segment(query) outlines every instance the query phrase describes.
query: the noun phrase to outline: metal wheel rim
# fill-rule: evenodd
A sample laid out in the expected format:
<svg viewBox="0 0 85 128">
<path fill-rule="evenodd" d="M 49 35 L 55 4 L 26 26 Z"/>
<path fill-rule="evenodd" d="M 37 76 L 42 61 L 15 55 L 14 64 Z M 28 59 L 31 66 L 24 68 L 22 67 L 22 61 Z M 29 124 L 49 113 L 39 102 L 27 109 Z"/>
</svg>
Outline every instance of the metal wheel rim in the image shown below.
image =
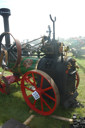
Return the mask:
<svg viewBox="0 0 85 128">
<path fill-rule="evenodd" d="M 33 70 L 31 71 L 30 71 L 24 74 L 24 75 L 21 81 L 21 88 L 23 96 L 28 106 L 36 112 L 42 115 L 49 115 L 53 113 L 56 108 L 57 105 L 58 107 L 59 103 L 59 99 L 60 101 L 59 96 L 58 88 L 56 91 L 55 88 L 56 90 L 56 86 L 52 78 L 48 75 L 42 71 L 38 70 Z M 33 104 L 30 102 L 29 97 L 32 97 L 32 94 L 27 96 L 25 90 L 26 87 L 24 85 L 25 77 L 31 73 L 36 74 L 37 74 L 41 76 L 41 78 L 40 89 L 43 90 L 42 88 L 43 84 L 43 79 L 44 79 L 48 82 L 50 86 L 47 88 L 45 88 L 43 93 L 41 95 L 39 92 L 39 88 L 35 87 L 35 89 L 38 93 L 40 97 L 41 106 L 40 107 L 42 108 L 38 109 L 37 109 L 35 105 L 37 101 L 37 100 L 34 99 Z M 50 107 L 48 103 L 47 104 L 45 100 L 42 96 L 43 94 L 48 97 L 50 97 L 48 98 L 52 101 L 53 99 L 54 104 L 53 108 Z M 52 89 L 54 93 L 54 98 L 47 94 L 46 91 L 47 90 L 49 90 Z M 44 111 L 44 103 L 49 110 L 48 111 Z M 27 90 L 29 90 L 33 92 L 35 92 L 33 90 L 29 89 Z M 30 82 L 29 79 L 28 81 Z M 34 80 L 34 82 L 33 85 L 35 82 Z M 36 86 L 35 84 L 34 86 Z"/>
</svg>

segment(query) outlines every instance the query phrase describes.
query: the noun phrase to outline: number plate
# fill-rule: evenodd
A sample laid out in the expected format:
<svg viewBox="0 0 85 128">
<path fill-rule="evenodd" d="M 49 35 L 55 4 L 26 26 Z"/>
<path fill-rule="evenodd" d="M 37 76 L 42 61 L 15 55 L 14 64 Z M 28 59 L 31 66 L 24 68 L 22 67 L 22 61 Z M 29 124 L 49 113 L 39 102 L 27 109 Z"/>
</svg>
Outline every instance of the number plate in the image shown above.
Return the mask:
<svg viewBox="0 0 85 128">
<path fill-rule="evenodd" d="M 35 100 L 37 100 L 41 97 L 40 96 L 37 91 L 35 91 L 32 93 L 32 97 L 33 96 Z"/>
</svg>

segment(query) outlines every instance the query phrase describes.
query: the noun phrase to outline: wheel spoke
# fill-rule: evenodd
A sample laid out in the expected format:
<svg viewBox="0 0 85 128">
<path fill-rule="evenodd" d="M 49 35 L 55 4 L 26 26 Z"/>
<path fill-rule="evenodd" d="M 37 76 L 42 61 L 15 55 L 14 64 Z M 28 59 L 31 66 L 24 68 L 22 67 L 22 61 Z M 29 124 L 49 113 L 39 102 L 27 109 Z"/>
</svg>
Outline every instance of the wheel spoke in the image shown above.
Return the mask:
<svg viewBox="0 0 85 128">
<path fill-rule="evenodd" d="M 51 96 L 44 92 L 43 94 L 55 102 L 57 100 L 55 98 L 51 97 Z"/>
<path fill-rule="evenodd" d="M 29 82 L 30 84 L 35 86 L 34 83 L 29 80 L 29 78 L 26 78 L 26 82 Z"/>
<path fill-rule="evenodd" d="M 24 87 L 24 88 L 30 91 L 34 92 L 35 91 L 25 86 Z"/>
<path fill-rule="evenodd" d="M 42 97 L 40 97 L 41 101 L 41 109 L 43 112 L 43 102 Z"/>
<path fill-rule="evenodd" d="M 11 46 L 10 47 L 8 50 L 13 49 L 14 46 L 16 46 L 16 43 L 15 43 Z"/>
<path fill-rule="evenodd" d="M 32 97 L 32 94 L 31 94 L 27 96 L 28 98 Z"/>
<path fill-rule="evenodd" d="M 29 76 L 24 79 L 26 80 L 24 81 L 29 82 L 28 79 L 32 78 Z"/>
<path fill-rule="evenodd" d="M 11 52 L 10 53 L 14 60 L 16 60 L 17 59 L 15 55 Z"/>
<path fill-rule="evenodd" d="M 53 88 L 51 86 L 45 89 L 43 89 L 43 91 L 47 91 Z"/>
<path fill-rule="evenodd" d="M 41 80 L 40 87 L 42 88 L 44 78 L 43 77 L 42 75 Z"/>
<path fill-rule="evenodd" d="M 34 100 L 33 106 L 35 106 L 36 102 L 36 100 Z"/>
<path fill-rule="evenodd" d="M 32 75 L 34 83 L 33 81 L 33 83 L 35 87 L 36 88 L 37 88 L 35 78 L 33 72 Z"/>
<path fill-rule="evenodd" d="M 42 99 L 43 103 L 51 110 L 51 108 L 43 98 Z"/>
<path fill-rule="evenodd" d="M 13 50 L 9 52 L 12 53 L 13 57 L 14 55 L 17 60 L 17 57 L 16 53 L 18 52 L 14 52 Z"/>
</svg>

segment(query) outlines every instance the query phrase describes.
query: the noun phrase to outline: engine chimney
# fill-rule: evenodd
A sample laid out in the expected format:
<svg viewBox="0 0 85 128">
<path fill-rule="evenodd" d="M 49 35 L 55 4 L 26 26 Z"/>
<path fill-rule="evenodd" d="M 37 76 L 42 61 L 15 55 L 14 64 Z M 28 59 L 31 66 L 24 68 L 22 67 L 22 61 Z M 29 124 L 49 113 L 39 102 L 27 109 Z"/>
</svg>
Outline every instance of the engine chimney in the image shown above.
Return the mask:
<svg viewBox="0 0 85 128">
<path fill-rule="evenodd" d="M 10 31 L 9 28 L 9 17 L 11 14 L 10 9 L 6 8 L 1 8 L 0 10 L 0 14 L 3 18 L 4 24 L 4 30 L 5 32 L 9 32 Z M 5 36 L 6 44 L 7 49 L 10 45 L 10 36 L 8 35 Z"/>
</svg>

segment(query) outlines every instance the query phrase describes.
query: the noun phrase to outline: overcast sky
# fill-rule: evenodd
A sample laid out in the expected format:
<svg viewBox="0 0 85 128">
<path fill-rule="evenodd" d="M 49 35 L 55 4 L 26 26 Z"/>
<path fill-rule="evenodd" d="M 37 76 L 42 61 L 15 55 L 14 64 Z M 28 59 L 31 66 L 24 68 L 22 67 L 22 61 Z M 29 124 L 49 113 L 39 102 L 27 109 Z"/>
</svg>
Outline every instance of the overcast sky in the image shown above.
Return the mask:
<svg viewBox="0 0 85 128">
<path fill-rule="evenodd" d="M 46 30 L 48 29 L 48 25 L 51 25 L 52 27 L 52 23 L 49 17 L 49 14 L 51 14 L 53 18 L 56 16 L 56 34 L 56 38 L 61 37 L 67 38 L 70 37 L 81 36 L 85 36 L 85 0 L 0 0 L 0 8 L 9 8 L 11 11 L 11 15 L 9 18 L 10 27 L 10 31 L 14 36 L 14 37 L 19 39 L 20 40 L 27 39 L 31 40 L 32 39 L 37 38 L 43 35 L 46 35 Z M 4 31 L 3 24 L 3 20 L 1 16 L 0 17 L 0 34 Z"/>
</svg>

